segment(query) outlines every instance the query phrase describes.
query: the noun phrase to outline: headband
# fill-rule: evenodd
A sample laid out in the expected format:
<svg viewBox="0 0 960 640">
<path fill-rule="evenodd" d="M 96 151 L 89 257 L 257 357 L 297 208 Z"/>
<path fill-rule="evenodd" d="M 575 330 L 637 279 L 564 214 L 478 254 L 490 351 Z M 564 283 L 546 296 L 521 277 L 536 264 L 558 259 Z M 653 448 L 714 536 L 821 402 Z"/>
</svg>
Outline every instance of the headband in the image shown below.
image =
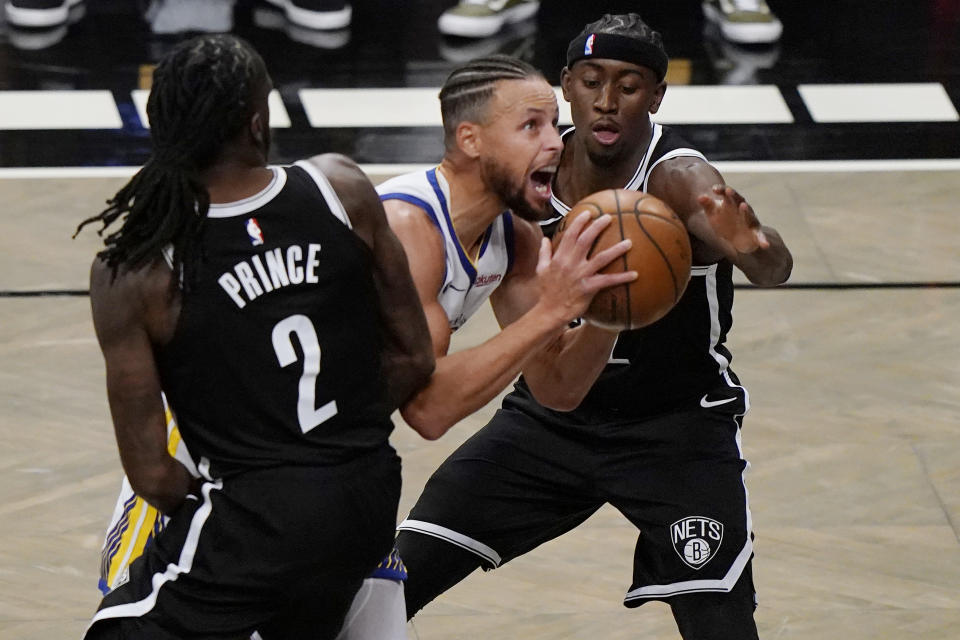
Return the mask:
<svg viewBox="0 0 960 640">
<path fill-rule="evenodd" d="M 646 41 L 627 36 L 602 33 L 592 33 L 583 35 L 573 40 L 570 44 L 567 51 L 567 67 L 570 68 L 575 62 L 587 58 L 598 58 L 618 60 L 650 68 L 656 73 L 658 81 L 662 81 L 666 73 L 668 62 L 667 56 L 662 48 Z"/>
</svg>

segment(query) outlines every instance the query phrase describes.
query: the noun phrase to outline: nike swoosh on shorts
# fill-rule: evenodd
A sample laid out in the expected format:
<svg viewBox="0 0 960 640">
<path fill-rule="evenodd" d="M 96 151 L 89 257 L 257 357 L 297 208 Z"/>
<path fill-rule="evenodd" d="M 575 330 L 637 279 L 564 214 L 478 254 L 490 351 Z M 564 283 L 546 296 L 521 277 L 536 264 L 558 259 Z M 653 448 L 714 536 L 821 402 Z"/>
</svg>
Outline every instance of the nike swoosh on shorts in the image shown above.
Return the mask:
<svg viewBox="0 0 960 640">
<path fill-rule="evenodd" d="M 729 403 L 734 401 L 738 398 L 735 397 L 712 401 L 708 400 L 707 393 L 700 399 L 700 406 L 704 408 L 710 408 Z"/>
</svg>

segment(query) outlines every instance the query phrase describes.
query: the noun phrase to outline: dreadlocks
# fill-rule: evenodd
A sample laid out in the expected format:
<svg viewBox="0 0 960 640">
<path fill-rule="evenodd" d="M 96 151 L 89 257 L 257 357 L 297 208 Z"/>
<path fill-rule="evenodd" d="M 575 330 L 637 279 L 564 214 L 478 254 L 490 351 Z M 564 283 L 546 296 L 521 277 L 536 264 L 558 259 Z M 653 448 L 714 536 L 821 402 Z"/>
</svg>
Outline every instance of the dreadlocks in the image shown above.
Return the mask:
<svg viewBox="0 0 960 640">
<path fill-rule="evenodd" d="M 464 121 L 473 122 L 482 122 L 487 104 L 494 91 L 494 85 L 500 80 L 521 80 L 532 77 L 542 77 L 542 73 L 524 61 L 504 55 L 493 55 L 488 57 L 478 58 L 454 70 L 448 77 L 440 91 L 441 112 L 444 129 L 444 141 L 448 150 L 455 145 L 457 126 Z"/>
<path fill-rule="evenodd" d="M 260 56 L 244 40 L 228 35 L 207 35 L 192 39 L 178 46 L 161 60 L 154 72 L 152 88 L 147 105 L 153 149 L 145 165 L 116 194 L 101 213 L 80 222 L 74 236 L 89 223 L 101 221 L 100 233 L 122 216 L 122 227 L 105 237 L 105 248 L 97 255 L 116 271 L 120 265 L 135 268 L 146 264 L 168 245 L 173 245 L 173 264 L 181 282 L 198 259 L 200 239 L 209 206 L 209 194 L 200 179 L 200 172 L 216 160 L 225 143 L 240 133 L 255 111 L 254 98 L 267 80 L 266 68 Z"/>
</svg>

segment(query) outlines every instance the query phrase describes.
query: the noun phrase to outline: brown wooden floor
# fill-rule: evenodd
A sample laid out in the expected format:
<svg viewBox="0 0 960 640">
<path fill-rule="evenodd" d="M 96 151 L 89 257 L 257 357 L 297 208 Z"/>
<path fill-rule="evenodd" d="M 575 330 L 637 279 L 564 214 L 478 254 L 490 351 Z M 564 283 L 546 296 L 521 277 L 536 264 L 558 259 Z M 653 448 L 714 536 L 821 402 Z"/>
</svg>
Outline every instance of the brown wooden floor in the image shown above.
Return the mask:
<svg viewBox="0 0 960 640">
<path fill-rule="evenodd" d="M 732 345 L 735 369 L 750 390 L 753 407 L 745 422 L 743 445 L 752 465 L 748 480 L 757 535 L 755 573 L 760 600 L 757 617 L 762 639 L 856 640 L 916 638 L 954 640 L 960 636 L 960 316 L 960 288 L 738 291 Z M 97 605 L 98 551 L 121 479 L 103 388 L 103 372 L 85 297 L 5 298 L 0 298 L 0 546 L 0 638 L 44 639 L 78 637 Z M 746 193 L 764 221 L 778 228 L 796 255 L 793 282 L 876 282 L 960 280 L 960 216 L 955 205 L 960 175 L 955 172 L 728 174 L 726 179 Z M 473 576 L 426 609 L 411 628 L 412 639 L 662 639 L 679 637 L 666 607 L 652 603 L 631 611 L 619 604 L 629 583 L 634 529 L 613 509 L 604 509 L 579 529 L 492 573 Z M 98 209 L 122 181 L 118 179 L 0 179 L 0 290 L 83 289 L 98 240 L 92 231 L 71 242 L 75 222 Z M 422 441 L 399 421 L 393 441 L 403 457 L 405 482 L 400 517 L 405 515 L 433 467 L 493 413 L 493 403 L 436 443 Z M 456 347 L 482 340 L 496 328 L 487 310 L 457 335 Z"/>
</svg>

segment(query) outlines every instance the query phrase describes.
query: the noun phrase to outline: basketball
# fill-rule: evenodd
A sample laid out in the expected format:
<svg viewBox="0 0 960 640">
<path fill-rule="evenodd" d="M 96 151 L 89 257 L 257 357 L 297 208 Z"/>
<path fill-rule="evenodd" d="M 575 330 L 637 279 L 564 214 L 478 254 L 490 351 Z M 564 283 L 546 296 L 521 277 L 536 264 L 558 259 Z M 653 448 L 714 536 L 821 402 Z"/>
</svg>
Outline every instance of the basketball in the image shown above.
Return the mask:
<svg viewBox="0 0 960 640">
<path fill-rule="evenodd" d="M 589 195 L 574 205 L 561 222 L 553 238 L 555 248 L 567 223 L 584 211 L 591 211 L 595 218 L 607 213 L 614 218 L 596 240 L 590 255 L 607 248 L 624 239 L 633 240 L 629 251 L 606 266 L 599 274 L 635 270 L 639 277 L 633 282 L 601 290 L 596 294 L 583 318 L 594 325 L 613 330 L 637 329 L 649 325 L 661 318 L 679 301 L 689 281 L 691 268 L 691 247 L 685 225 L 673 210 L 661 200 L 644 192 L 609 189 Z"/>
</svg>

